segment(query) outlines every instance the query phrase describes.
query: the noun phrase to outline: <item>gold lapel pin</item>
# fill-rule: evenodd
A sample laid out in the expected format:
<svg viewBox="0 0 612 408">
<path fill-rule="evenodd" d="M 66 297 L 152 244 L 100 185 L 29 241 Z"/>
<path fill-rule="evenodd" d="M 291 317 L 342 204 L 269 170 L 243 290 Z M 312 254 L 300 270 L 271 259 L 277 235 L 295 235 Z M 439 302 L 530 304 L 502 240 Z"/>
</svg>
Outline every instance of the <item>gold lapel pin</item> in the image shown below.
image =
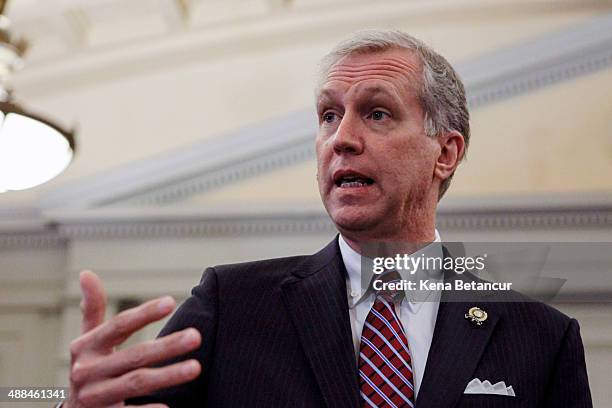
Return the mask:
<svg viewBox="0 0 612 408">
<path fill-rule="evenodd" d="M 488 313 L 478 307 L 472 307 L 472 309 L 471 307 L 466 315 L 465 313 L 465 318 L 470 320 L 471 322 L 477 324 L 475 325 L 481 326 L 488 317 Z"/>
</svg>

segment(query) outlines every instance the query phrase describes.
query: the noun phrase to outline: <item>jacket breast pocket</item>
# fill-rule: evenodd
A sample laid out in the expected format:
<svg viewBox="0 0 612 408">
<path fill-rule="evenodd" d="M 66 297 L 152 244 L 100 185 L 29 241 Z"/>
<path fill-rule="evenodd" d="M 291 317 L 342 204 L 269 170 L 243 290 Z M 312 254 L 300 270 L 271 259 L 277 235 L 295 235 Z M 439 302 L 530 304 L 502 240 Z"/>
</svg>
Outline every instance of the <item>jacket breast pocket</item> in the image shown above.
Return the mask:
<svg viewBox="0 0 612 408">
<path fill-rule="evenodd" d="M 463 394 L 457 406 L 459 408 L 502 408 L 531 407 L 529 404 L 517 397 L 491 394 Z"/>
</svg>

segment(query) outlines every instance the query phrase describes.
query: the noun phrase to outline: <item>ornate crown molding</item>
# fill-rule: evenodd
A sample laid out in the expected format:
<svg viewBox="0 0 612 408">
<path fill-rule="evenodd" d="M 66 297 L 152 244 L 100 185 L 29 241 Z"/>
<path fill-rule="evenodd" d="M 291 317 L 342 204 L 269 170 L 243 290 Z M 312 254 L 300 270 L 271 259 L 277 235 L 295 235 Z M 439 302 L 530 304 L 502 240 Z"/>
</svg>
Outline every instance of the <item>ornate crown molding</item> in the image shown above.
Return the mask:
<svg viewBox="0 0 612 408">
<path fill-rule="evenodd" d="M 153 238 L 157 237 L 184 238 L 224 236 L 233 236 L 281 234 L 335 233 L 335 228 L 326 215 L 321 213 L 302 215 L 280 215 L 276 217 L 254 217 L 230 219 L 175 220 L 128 222 L 101 222 L 91 223 L 83 222 L 60 225 L 59 232 L 64 236 L 76 239 L 140 238 Z"/>
<path fill-rule="evenodd" d="M 265 212 L 254 209 L 241 210 L 232 214 L 230 209 L 216 214 L 165 212 L 140 213 L 134 209 L 125 208 L 125 212 L 85 212 L 80 215 L 56 216 L 59 234 L 64 237 L 74 239 L 145 238 L 166 237 L 182 238 L 279 234 L 332 234 L 337 231 L 325 212 L 315 209 L 308 209 L 304 211 L 290 211 L 274 210 Z M 579 196 L 559 196 L 549 195 L 546 200 L 536 197 L 495 198 L 475 200 L 455 199 L 445 200 L 438 209 L 437 227 L 442 231 L 543 230 L 609 228 L 612 224 L 612 198 L 608 195 L 585 195 Z"/>
<path fill-rule="evenodd" d="M 313 140 L 316 133 L 316 118 L 312 110 L 303 110 L 278 118 L 262 122 L 249 128 L 208 140 L 204 140 L 195 145 L 122 167 L 57 189 L 43 196 L 40 202 L 41 208 L 89 208 L 121 204 L 155 205 L 172 203 L 256 175 L 310 159 L 314 156 Z"/>
<path fill-rule="evenodd" d="M 263 235 L 272 234 L 332 234 L 336 232 L 336 228 L 325 213 L 315 213 L 307 216 L 281 217 L 277 219 L 261 219 L 253 218 L 236 220 L 162 221 L 149 221 L 118 223 L 114 222 L 78 223 L 61 225 L 59 229 L 60 234 L 71 239 L 156 238 L 187 238 L 225 236 Z M 577 228 L 610 228 L 612 224 L 612 209 L 605 211 L 563 211 L 551 212 L 499 213 L 481 214 L 473 213 L 439 214 L 437 227 L 443 231 L 483 231 L 495 229 L 519 229 L 523 230 Z"/>
<path fill-rule="evenodd" d="M 0 233 L 0 250 L 27 249 L 58 249 L 66 247 L 68 239 L 55 230 L 42 231 L 32 232 L 6 233 Z"/>
<path fill-rule="evenodd" d="M 263 152 L 255 156 L 247 157 L 240 161 L 228 164 L 221 168 L 217 168 L 171 184 L 152 189 L 148 192 L 142 193 L 136 193 L 129 197 L 103 203 L 101 205 L 115 204 L 136 205 L 166 205 L 181 201 L 191 196 L 199 194 L 271 171 L 309 160 L 315 157 L 313 140 L 314 136 L 309 133 L 307 141 L 299 140 L 295 145 L 281 146 L 276 150 Z"/>
<path fill-rule="evenodd" d="M 551 33 L 507 50 L 500 50 L 487 54 L 461 65 L 458 69 L 467 87 L 468 101 L 471 108 L 477 108 L 533 91 L 547 86 L 566 81 L 610 67 L 612 63 L 612 14 L 608 13 L 594 18 L 579 26 L 562 31 Z"/>
<path fill-rule="evenodd" d="M 260 211 L 256 209 L 228 208 L 216 211 L 178 211 L 171 208 L 143 211 L 133 207 L 123 207 L 123 209 L 74 211 L 70 210 L 46 214 L 43 218 L 46 226 L 30 231 L 23 230 L 0 232 L 0 249 L 31 248 L 52 248 L 65 247 L 71 240 L 104 240 L 121 238 L 138 239 L 172 238 L 193 238 L 255 236 L 276 234 L 287 235 L 322 234 L 331 235 L 337 231 L 325 212 L 314 208 L 286 211 L 279 209 Z M 524 197 L 477 199 L 446 199 L 438 209 L 437 227 L 442 231 L 477 232 L 514 230 L 529 231 L 538 230 L 593 229 L 609 229 L 612 225 L 612 198 L 608 195 L 583 195 L 577 196 Z"/>
<path fill-rule="evenodd" d="M 580 210 L 549 210 L 517 212 L 503 212 L 503 211 L 487 213 L 468 212 L 464 213 L 439 213 L 437 227 L 442 230 L 466 230 L 517 229 L 525 230 L 540 229 L 581 228 L 609 228 L 612 224 L 612 208 L 607 209 L 591 210 L 586 209 Z"/>
</svg>

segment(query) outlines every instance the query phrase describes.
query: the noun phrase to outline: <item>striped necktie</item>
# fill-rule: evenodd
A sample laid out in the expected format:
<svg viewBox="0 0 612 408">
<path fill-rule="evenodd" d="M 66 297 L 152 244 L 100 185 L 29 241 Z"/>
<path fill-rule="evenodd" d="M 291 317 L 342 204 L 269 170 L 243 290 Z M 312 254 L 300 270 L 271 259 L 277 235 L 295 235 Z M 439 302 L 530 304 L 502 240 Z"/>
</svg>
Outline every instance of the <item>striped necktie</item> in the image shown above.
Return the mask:
<svg viewBox="0 0 612 408">
<path fill-rule="evenodd" d="M 407 338 L 403 327 L 395 311 L 393 300 L 404 294 L 399 292 L 394 294 L 386 293 L 379 293 L 366 319 L 363 329 L 361 338 L 359 360 L 359 374 L 361 403 L 362 407 L 414 407 L 414 397 L 413 376 Z"/>
</svg>

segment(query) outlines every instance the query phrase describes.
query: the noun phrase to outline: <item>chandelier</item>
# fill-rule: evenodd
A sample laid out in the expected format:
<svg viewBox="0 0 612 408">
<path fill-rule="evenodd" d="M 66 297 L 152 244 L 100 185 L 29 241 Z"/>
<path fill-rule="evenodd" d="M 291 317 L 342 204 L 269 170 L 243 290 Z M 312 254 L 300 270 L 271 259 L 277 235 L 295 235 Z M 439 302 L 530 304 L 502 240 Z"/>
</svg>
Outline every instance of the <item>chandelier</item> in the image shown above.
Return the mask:
<svg viewBox="0 0 612 408">
<path fill-rule="evenodd" d="M 74 133 L 63 128 L 50 120 L 29 111 L 14 101 L 9 84 L 13 72 L 23 66 L 22 57 L 28 45 L 23 39 L 15 40 L 10 33 L 10 21 L 4 14 L 6 0 L 0 0 L 0 193 L 13 190 L 23 190 L 43 184 L 60 174 L 71 162 L 75 151 Z"/>
</svg>

